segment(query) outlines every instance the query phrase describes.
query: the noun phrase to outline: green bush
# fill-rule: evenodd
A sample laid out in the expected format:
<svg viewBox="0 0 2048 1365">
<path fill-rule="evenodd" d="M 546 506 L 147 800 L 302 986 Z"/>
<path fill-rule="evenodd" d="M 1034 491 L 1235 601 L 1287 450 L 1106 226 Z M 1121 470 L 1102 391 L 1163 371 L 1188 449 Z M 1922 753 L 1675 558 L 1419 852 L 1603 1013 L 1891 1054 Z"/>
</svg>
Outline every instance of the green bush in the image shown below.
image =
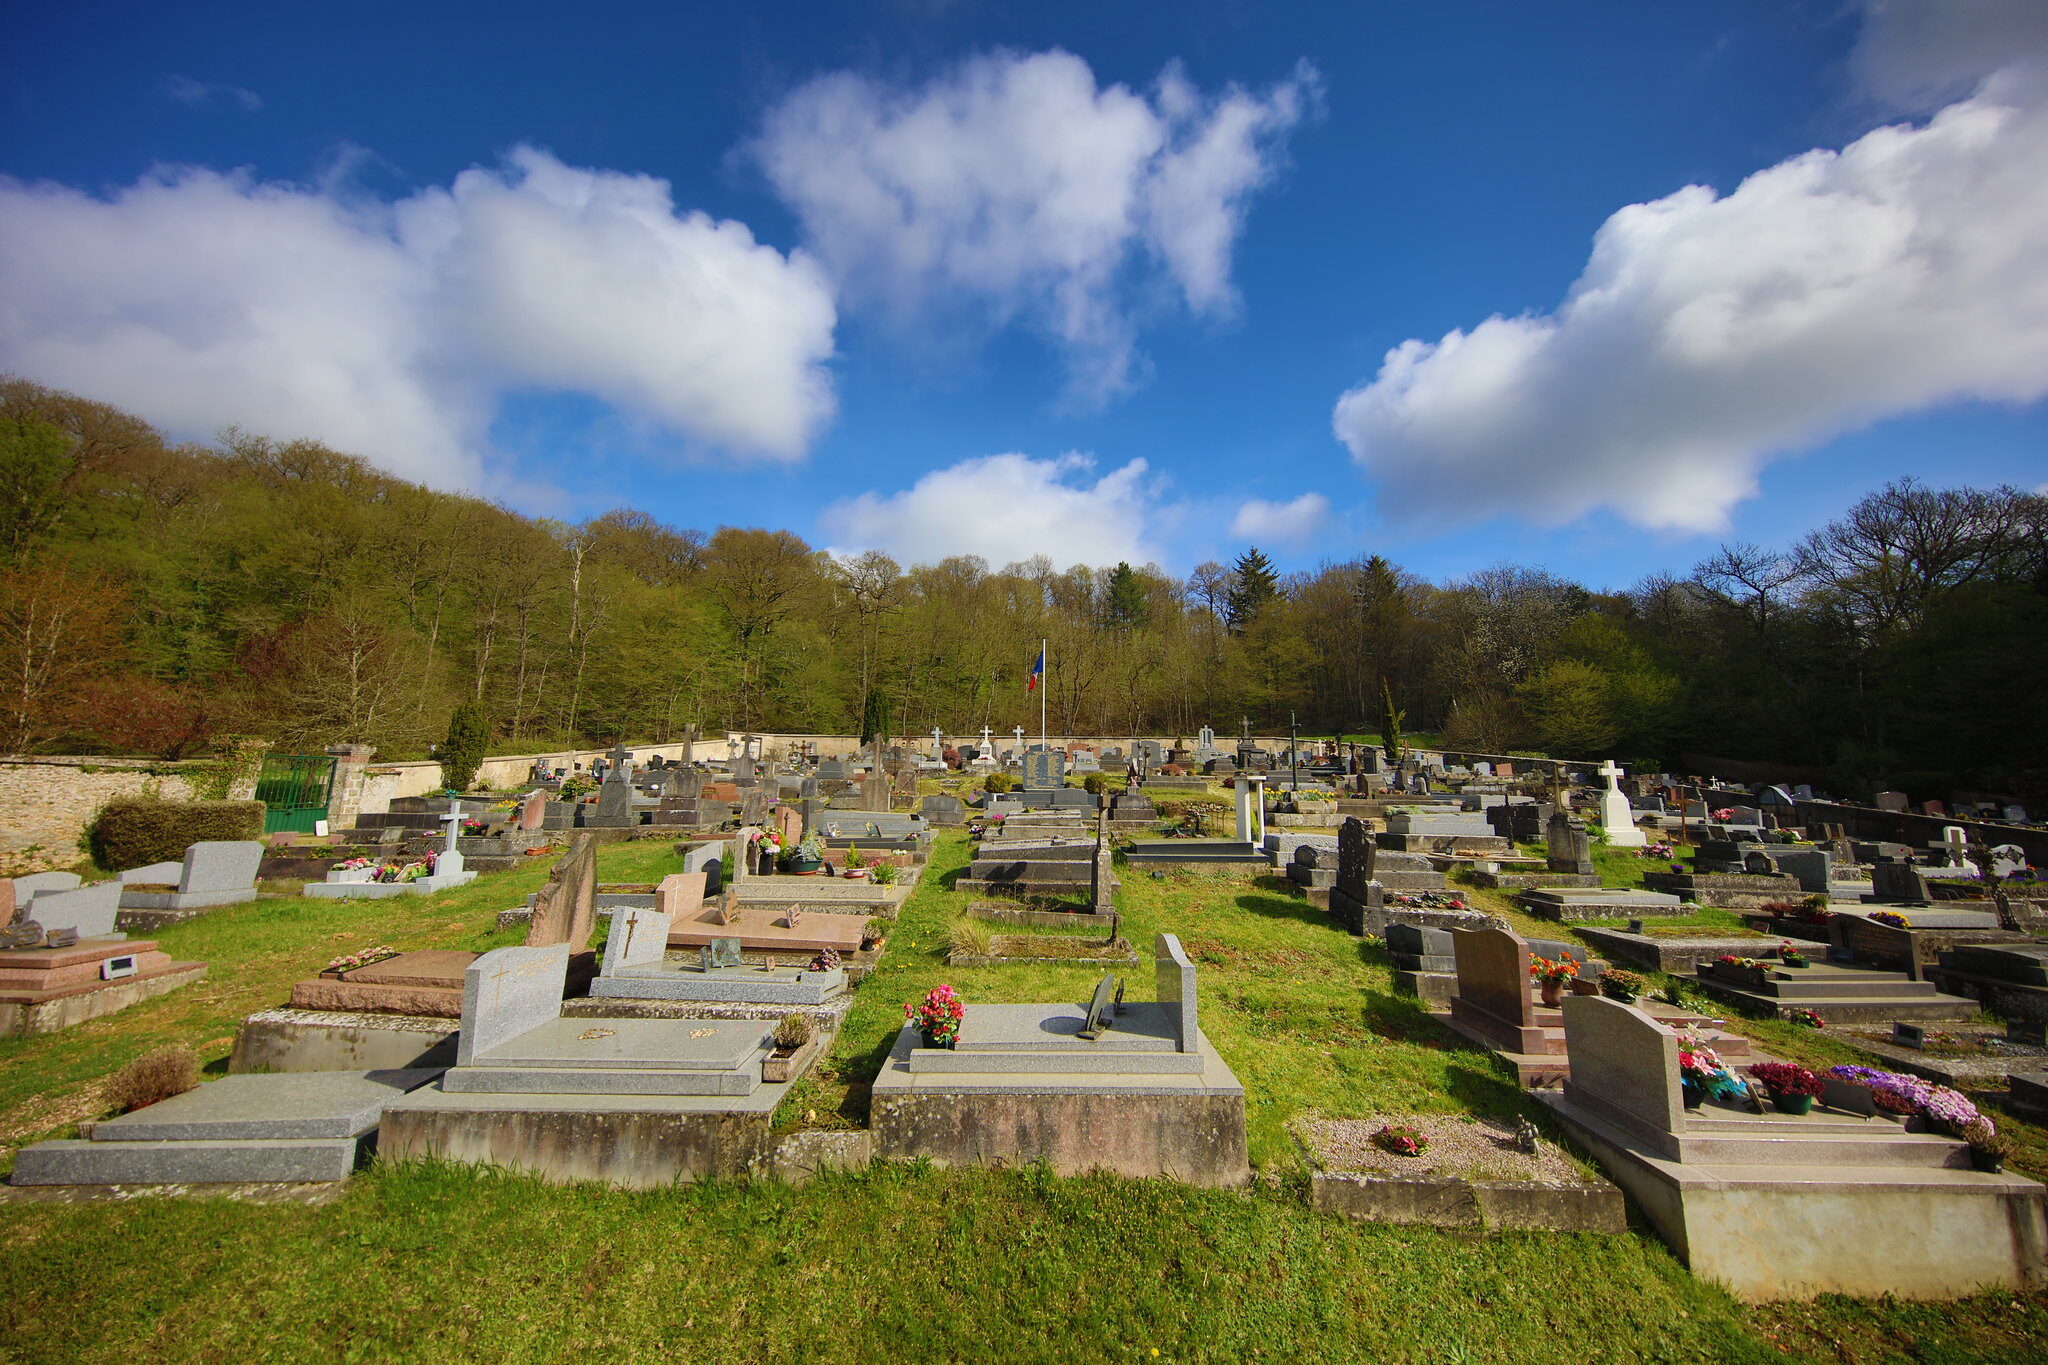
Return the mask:
<svg viewBox="0 0 2048 1365">
<path fill-rule="evenodd" d="M 982 784 L 984 791 L 994 794 L 1002 794 L 1013 790 L 1017 784 L 1017 779 L 1008 773 L 989 773 L 983 780 Z"/>
<path fill-rule="evenodd" d="M 144 797 L 113 798 L 100 808 L 86 832 L 94 863 L 109 870 L 122 870 L 156 862 L 181 860 L 190 843 L 212 840 L 256 840 L 262 836 L 265 806 L 259 801 L 168 801 Z"/>
<path fill-rule="evenodd" d="M 490 737 L 490 724 L 483 705 L 476 701 L 466 701 L 458 706 L 451 717 L 449 731 L 439 753 L 443 784 L 458 793 L 468 790 L 486 753 Z"/>
<path fill-rule="evenodd" d="M 1082 785 L 1087 792 L 1098 795 L 1108 789 L 1110 778 L 1105 774 L 1097 772 L 1085 775 Z"/>
</svg>

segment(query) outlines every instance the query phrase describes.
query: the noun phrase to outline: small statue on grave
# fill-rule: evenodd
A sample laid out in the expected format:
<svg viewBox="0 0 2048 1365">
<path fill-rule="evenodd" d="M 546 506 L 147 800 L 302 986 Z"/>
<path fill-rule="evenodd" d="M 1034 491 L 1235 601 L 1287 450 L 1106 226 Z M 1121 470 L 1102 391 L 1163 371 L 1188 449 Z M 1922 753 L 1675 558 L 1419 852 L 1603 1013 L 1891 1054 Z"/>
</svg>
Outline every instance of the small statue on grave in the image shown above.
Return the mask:
<svg viewBox="0 0 2048 1365">
<path fill-rule="evenodd" d="M 1532 1156 L 1537 1155 L 1540 1137 L 1540 1131 L 1532 1121 L 1525 1116 L 1516 1118 L 1513 1133 L 1513 1144 L 1516 1151 L 1523 1154 Z"/>
</svg>

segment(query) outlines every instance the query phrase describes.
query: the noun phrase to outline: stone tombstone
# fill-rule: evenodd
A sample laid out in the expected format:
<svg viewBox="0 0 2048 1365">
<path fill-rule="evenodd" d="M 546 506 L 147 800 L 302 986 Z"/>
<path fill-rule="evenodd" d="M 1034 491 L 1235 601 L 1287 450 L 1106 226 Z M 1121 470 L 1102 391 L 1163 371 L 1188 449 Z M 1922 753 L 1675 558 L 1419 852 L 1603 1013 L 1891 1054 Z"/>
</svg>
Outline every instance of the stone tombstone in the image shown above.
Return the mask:
<svg viewBox="0 0 2048 1365">
<path fill-rule="evenodd" d="M 52 937 L 68 931 L 80 938 L 104 937 L 115 932 L 123 884 L 116 879 L 66 890 L 46 890 L 32 897 L 23 910 L 24 917 L 36 920 Z M 34 878 L 18 879 L 17 892 L 21 881 L 30 881 Z"/>
<path fill-rule="evenodd" d="M 1915 905 L 1926 904 L 1930 898 L 1924 877 L 1916 866 L 1905 860 L 1880 857 L 1872 863 L 1872 897 L 1879 903 Z"/>
<path fill-rule="evenodd" d="M 78 889 L 83 885 L 82 878 L 75 872 L 44 872 L 25 875 L 13 879 L 13 887 L 19 903 L 25 903 L 44 893 Z"/>
<path fill-rule="evenodd" d="M 886 772 L 877 769 L 870 771 L 860 784 L 861 803 L 859 809 L 872 813 L 889 811 L 891 803 L 891 782 Z"/>
<path fill-rule="evenodd" d="M 186 893 L 245 891 L 254 887 L 264 850 L 261 841 L 199 841 L 189 846 L 185 852 L 179 890 Z"/>
<path fill-rule="evenodd" d="M 1535 1001 L 1528 943 L 1510 930 L 1491 928 L 1457 930 L 1453 935 L 1458 997 L 1470 1006 L 1519 1028 L 1533 1027 L 1536 1022 Z"/>
<path fill-rule="evenodd" d="M 521 831 L 530 832 L 544 828 L 548 795 L 544 790 L 534 789 L 521 800 L 515 820 L 515 827 Z"/>
<path fill-rule="evenodd" d="M 1114 915 L 1113 891 L 1114 881 L 1112 860 L 1113 847 L 1107 837 L 1099 834 L 1094 855 L 1091 861 L 1090 895 L 1091 913 L 1100 916 Z"/>
<path fill-rule="evenodd" d="M 1751 876 L 1776 876 L 1779 870 L 1778 865 L 1771 856 L 1761 851 L 1751 851 L 1744 856 L 1743 861 L 1744 873 Z"/>
<path fill-rule="evenodd" d="M 536 893 L 525 946 L 530 947 L 566 945 L 571 954 L 586 952 L 595 919 L 594 899 L 597 885 L 595 840 L 587 833 L 574 836 L 569 849 L 557 862 L 547 883 Z"/>
<path fill-rule="evenodd" d="M 1565 1084 L 1565 1098 L 1636 1134 L 1659 1140 L 1685 1132 L 1686 1124 L 1680 1088 L 1677 1034 L 1634 1007 L 1596 995 L 1571 995 L 1561 1002 L 1571 1073 Z"/>
<path fill-rule="evenodd" d="M 1907 810 L 1909 798 L 1906 793 L 1898 791 L 1880 791 L 1875 794 L 1874 800 L 1878 809 L 1901 814 Z"/>
<path fill-rule="evenodd" d="M 655 892 L 655 909 L 673 922 L 687 922 L 701 912 L 707 889 L 708 873 L 702 870 L 667 874 L 658 882 Z M 613 933 L 617 933 L 617 921 L 615 915 Z M 714 860 L 710 866 L 719 867 Z"/>
<path fill-rule="evenodd" d="M 1161 1003 L 1165 1004 L 1174 1023 L 1179 1052 L 1192 1053 L 1199 1048 L 1196 971 L 1175 934 L 1162 932 L 1155 941 L 1156 993 Z"/>
<path fill-rule="evenodd" d="M 1796 877 L 1802 891 L 1810 893 L 1826 893 L 1830 890 L 1833 856 L 1829 850 L 1817 849 L 1793 849 L 1777 853 L 1774 858 L 1778 872 Z"/>
<path fill-rule="evenodd" d="M 458 1066 L 472 1066 L 479 1054 L 560 1017 L 571 945 L 560 941 L 545 945 L 501 948 L 481 955 L 465 971 L 461 1028 L 458 1040 Z"/>
<path fill-rule="evenodd" d="M 1364 822 L 1356 817 L 1348 817 L 1339 829 L 1336 889 L 1360 903 L 1365 903 L 1369 895 L 1369 883 L 1374 882 L 1377 851 L 1376 845 Z"/>
<path fill-rule="evenodd" d="M 723 880 L 723 860 L 729 848 L 727 841 L 718 840 L 691 846 L 682 855 L 684 873 L 704 873 L 706 877 L 705 892 L 711 895 L 719 890 Z"/>
<path fill-rule="evenodd" d="M 1591 875 L 1594 871 L 1591 855 L 1590 840 L 1583 822 L 1569 815 L 1561 807 L 1551 815 L 1546 832 L 1547 853 L 1546 867 L 1549 872 L 1576 875 Z"/>
<path fill-rule="evenodd" d="M 1931 800 L 1923 803 L 1922 810 L 1925 815 L 1932 817 L 1945 817 L 1948 813 L 1944 804 L 1938 800 Z"/>
<path fill-rule="evenodd" d="M 803 836 L 803 824 L 801 812 L 787 806 L 777 806 L 770 812 L 769 823 L 785 848 L 793 849 Z"/>
<path fill-rule="evenodd" d="M 1064 785 L 1065 768 L 1063 756 L 1054 750 L 1034 750 L 1025 754 L 1023 760 L 1023 786 L 1025 790 L 1040 790 L 1057 789 Z"/>
<path fill-rule="evenodd" d="M 663 961 L 670 927 L 670 917 L 661 911 L 627 906 L 614 912 L 605 949 L 603 972 L 609 975 L 627 967 L 658 965 Z"/>
<path fill-rule="evenodd" d="M 1147 771 L 1155 769 L 1165 762 L 1165 748 L 1158 740 L 1141 739 L 1133 742 L 1133 758 Z"/>
</svg>

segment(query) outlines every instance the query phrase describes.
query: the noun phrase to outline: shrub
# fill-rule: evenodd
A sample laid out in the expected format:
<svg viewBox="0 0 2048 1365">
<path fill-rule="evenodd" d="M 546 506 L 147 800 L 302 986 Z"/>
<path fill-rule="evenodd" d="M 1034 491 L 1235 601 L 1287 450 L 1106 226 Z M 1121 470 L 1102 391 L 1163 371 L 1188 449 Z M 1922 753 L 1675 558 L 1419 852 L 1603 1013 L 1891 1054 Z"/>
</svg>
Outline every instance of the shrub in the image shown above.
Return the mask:
<svg viewBox="0 0 2048 1365">
<path fill-rule="evenodd" d="M 962 916 L 954 921 L 948 932 L 948 945 L 951 952 L 966 956 L 988 956 L 992 950 L 992 930 L 987 922 Z"/>
<path fill-rule="evenodd" d="M 799 1013 L 790 1013 L 779 1022 L 774 1033 L 774 1041 L 777 1048 L 786 1051 L 793 1051 L 807 1045 L 815 1035 L 815 1027 L 809 1016 Z"/>
<path fill-rule="evenodd" d="M 486 753 L 490 732 L 488 717 L 481 702 L 472 700 L 461 703 L 452 714 L 447 737 L 441 747 L 439 756 L 444 786 L 459 792 L 468 790 Z"/>
<path fill-rule="evenodd" d="M 869 878 L 874 884 L 886 886 L 894 884 L 899 879 L 899 871 L 894 863 L 885 861 L 876 863 L 870 872 Z"/>
<path fill-rule="evenodd" d="M 985 775 L 982 784 L 983 790 L 992 794 L 1004 794 L 1016 788 L 1017 780 L 1012 774 L 995 772 Z"/>
<path fill-rule="evenodd" d="M 1646 978 L 1639 974 L 1624 969 L 1610 968 L 1602 973 L 1598 983 L 1605 994 L 1620 993 L 1630 995 L 1641 995 L 1647 983 Z"/>
<path fill-rule="evenodd" d="M 87 840 L 95 863 L 110 870 L 128 869 L 151 863 L 181 860 L 187 847 L 194 842 L 217 840 L 256 840 L 262 836 L 265 806 L 258 801 L 200 801 L 176 802 L 147 797 L 117 797 L 102 806 L 87 829 Z"/>
<path fill-rule="evenodd" d="M 1110 779 L 1106 774 L 1098 772 L 1085 775 L 1082 785 L 1087 792 L 1098 795 L 1107 790 Z"/>
<path fill-rule="evenodd" d="M 117 1070 L 107 1082 L 107 1095 L 124 1114 L 189 1091 L 199 1083 L 200 1065 L 197 1055 L 184 1046 L 166 1046 L 154 1049 Z"/>
</svg>

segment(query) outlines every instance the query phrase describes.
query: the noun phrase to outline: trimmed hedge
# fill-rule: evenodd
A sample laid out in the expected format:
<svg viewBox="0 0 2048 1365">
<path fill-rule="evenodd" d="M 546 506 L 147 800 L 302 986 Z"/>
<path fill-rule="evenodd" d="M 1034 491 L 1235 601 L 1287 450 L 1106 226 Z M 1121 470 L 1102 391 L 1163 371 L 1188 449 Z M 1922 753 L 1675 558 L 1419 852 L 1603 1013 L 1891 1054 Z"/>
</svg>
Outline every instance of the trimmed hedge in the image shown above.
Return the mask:
<svg viewBox="0 0 2048 1365">
<path fill-rule="evenodd" d="M 118 871 L 157 862 L 181 860 L 187 847 L 194 842 L 213 840 L 259 840 L 263 830 L 265 807 L 260 801 L 169 801 L 140 797 L 122 797 L 108 801 L 97 813 L 87 832 L 93 859 L 100 867 Z"/>
</svg>

